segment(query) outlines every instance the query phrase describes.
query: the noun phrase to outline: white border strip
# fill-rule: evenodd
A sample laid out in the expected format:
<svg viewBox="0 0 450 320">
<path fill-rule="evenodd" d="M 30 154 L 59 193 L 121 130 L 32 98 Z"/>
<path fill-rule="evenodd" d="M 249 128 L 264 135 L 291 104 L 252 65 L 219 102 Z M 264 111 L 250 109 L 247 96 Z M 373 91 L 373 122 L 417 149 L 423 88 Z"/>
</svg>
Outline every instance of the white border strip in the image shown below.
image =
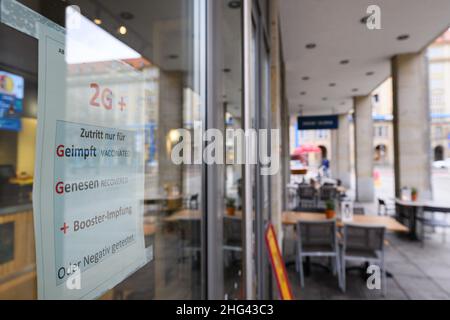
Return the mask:
<svg viewBox="0 0 450 320">
<path fill-rule="evenodd" d="M 45 25 L 49 28 L 54 30 L 58 32 L 65 33 L 65 28 L 62 27 L 43 16 L 37 13 L 31 9 L 20 3 L 14 0 L 0 0 L 0 22 L 28 35 L 37 39 L 38 39 L 38 25 Z"/>
</svg>

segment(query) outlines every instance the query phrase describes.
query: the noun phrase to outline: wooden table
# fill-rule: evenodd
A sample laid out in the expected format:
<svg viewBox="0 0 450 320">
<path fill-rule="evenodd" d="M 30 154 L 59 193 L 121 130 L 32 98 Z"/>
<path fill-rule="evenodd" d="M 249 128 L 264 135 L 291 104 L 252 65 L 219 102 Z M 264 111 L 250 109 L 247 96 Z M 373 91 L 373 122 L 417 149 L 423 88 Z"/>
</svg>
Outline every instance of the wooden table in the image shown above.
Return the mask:
<svg viewBox="0 0 450 320">
<path fill-rule="evenodd" d="M 202 218 L 201 211 L 199 210 L 184 209 L 179 211 L 178 211 L 171 215 L 163 219 L 164 222 L 176 222 L 182 220 L 199 220 Z M 231 216 L 225 213 L 224 217 L 231 218 L 236 218 L 241 219 L 242 217 L 242 211 L 236 209 L 235 214 L 236 215 Z"/>
<path fill-rule="evenodd" d="M 291 174 L 294 175 L 306 175 L 308 171 L 307 169 L 291 169 Z"/>
<path fill-rule="evenodd" d="M 408 228 L 400 223 L 392 217 L 382 216 L 355 215 L 352 223 L 357 224 L 377 226 L 382 226 L 386 227 L 386 230 L 393 232 L 409 232 Z M 299 220 L 308 221 L 322 221 L 326 220 L 326 215 L 319 213 L 297 212 L 288 211 L 283 213 L 282 220 L 283 225 L 295 225 Z M 184 209 L 176 212 L 168 217 L 162 219 L 166 222 L 174 222 L 182 220 L 197 220 L 201 219 L 201 210 L 194 210 Z M 235 215 L 230 217 L 242 218 L 242 212 L 237 210 Z M 337 225 L 339 226 L 343 226 L 342 222 L 338 220 Z"/>
<path fill-rule="evenodd" d="M 144 200 L 144 204 L 147 205 L 158 204 L 162 205 L 161 211 L 169 211 L 178 209 L 182 206 L 182 202 L 183 196 L 181 195 L 153 195 L 155 196 L 150 196 L 145 198 Z"/>
<path fill-rule="evenodd" d="M 9 183 L 18 185 L 22 186 L 31 185 L 33 184 L 33 179 L 32 177 L 29 177 L 25 178 L 11 178 L 9 181 Z"/>
<path fill-rule="evenodd" d="M 382 216 L 354 215 L 353 219 L 352 224 L 358 224 L 372 226 L 384 226 L 387 231 L 394 232 L 408 232 L 409 230 L 407 227 L 400 223 L 392 217 Z M 322 221 L 326 220 L 326 215 L 321 213 L 296 212 L 288 211 L 287 212 L 283 212 L 282 223 L 286 225 L 295 225 L 299 221 Z M 341 227 L 345 224 L 341 221 L 337 221 L 337 226 Z"/>
<path fill-rule="evenodd" d="M 201 218 L 201 212 L 200 210 L 182 209 L 184 210 L 177 211 L 169 216 L 164 218 L 163 221 L 166 222 L 176 222 L 182 220 L 200 220 Z"/>
<path fill-rule="evenodd" d="M 384 226 L 388 231 L 395 232 L 409 232 L 408 228 L 400 223 L 392 217 L 382 216 L 355 215 L 352 223 L 357 224 L 377 226 Z M 299 221 L 322 221 L 326 220 L 326 215 L 321 213 L 296 212 L 289 211 L 283 212 L 282 221 L 283 225 L 294 225 Z M 182 220 L 197 220 L 201 219 L 201 210 L 194 210 L 184 209 L 176 212 L 168 217 L 162 219 L 166 222 L 174 222 Z M 242 212 L 237 210 L 235 215 L 230 217 L 242 218 Z M 339 226 L 343 226 L 342 222 L 338 220 L 337 225 Z"/>
</svg>

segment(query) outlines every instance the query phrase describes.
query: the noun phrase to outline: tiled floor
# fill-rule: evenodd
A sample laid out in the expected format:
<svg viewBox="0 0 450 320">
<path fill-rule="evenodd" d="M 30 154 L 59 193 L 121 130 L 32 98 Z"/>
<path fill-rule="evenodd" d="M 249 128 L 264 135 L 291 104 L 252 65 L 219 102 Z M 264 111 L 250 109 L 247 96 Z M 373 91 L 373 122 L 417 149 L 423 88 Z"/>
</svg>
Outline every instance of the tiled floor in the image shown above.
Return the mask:
<svg viewBox="0 0 450 320">
<path fill-rule="evenodd" d="M 423 249 L 419 242 L 412 242 L 394 235 L 388 235 L 389 244 L 386 248 L 386 258 L 387 270 L 392 273 L 393 277 L 387 279 L 387 295 L 383 297 L 380 290 L 368 290 L 366 282 L 358 271 L 352 271 L 347 273 L 347 293 L 342 293 L 338 287 L 337 278 L 325 269 L 312 265 L 310 275 L 305 278 L 305 288 L 301 290 L 298 275 L 295 271 L 295 266 L 291 264 L 287 267 L 295 299 L 417 299 L 450 299 L 450 235 L 448 242 L 444 243 L 441 234 L 432 234 L 427 241 Z"/>
</svg>

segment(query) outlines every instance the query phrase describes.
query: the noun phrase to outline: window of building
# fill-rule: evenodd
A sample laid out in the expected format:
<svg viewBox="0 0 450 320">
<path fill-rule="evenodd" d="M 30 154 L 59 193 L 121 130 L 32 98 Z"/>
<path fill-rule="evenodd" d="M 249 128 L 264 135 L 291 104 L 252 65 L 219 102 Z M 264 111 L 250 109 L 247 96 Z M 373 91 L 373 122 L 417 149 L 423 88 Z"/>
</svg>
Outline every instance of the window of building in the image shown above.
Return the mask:
<svg viewBox="0 0 450 320">
<path fill-rule="evenodd" d="M 374 102 L 377 103 L 379 102 L 379 94 L 374 94 L 373 97 Z"/>
<path fill-rule="evenodd" d="M 435 129 L 435 138 L 437 139 L 441 139 L 443 136 L 443 128 L 440 126 L 436 126 Z"/>
<path fill-rule="evenodd" d="M 328 136 L 329 131 L 327 130 L 318 130 L 317 129 L 316 134 L 317 139 L 326 139 Z"/>
</svg>

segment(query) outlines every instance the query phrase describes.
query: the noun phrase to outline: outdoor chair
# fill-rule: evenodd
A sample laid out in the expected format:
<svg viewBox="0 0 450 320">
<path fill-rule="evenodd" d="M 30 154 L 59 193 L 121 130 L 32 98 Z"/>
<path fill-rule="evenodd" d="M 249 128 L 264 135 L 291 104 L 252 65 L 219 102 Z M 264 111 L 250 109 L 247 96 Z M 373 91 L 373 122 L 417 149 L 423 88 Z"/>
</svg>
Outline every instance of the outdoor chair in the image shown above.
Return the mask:
<svg viewBox="0 0 450 320">
<path fill-rule="evenodd" d="M 177 223 L 179 234 L 179 239 L 178 246 L 179 244 L 178 260 L 181 262 L 188 258 L 192 258 L 195 262 L 200 258 L 201 248 L 201 220 L 190 219 L 188 220 L 179 220 Z"/>
<path fill-rule="evenodd" d="M 381 215 L 388 216 L 395 216 L 396 209 L 395 208 L 395 204 L 387 201 L 383 199 L 379 198 L 378 197 L 377 209 L 377 213 L 380 217 Z"/>
<path fill-rule="evenodd" d="M 331 259 L 332 263 L 332 268 L 333 274 L 338 276 L 338 284 L 340 288 L 342 284 L 340 269 L 340 259 L 337 238 L 337 231 L 336 220 L 317 221 L 299 221 L 297 224 L 297 244 L 296 267 L 299 274 L 301 287 L 304 288 L 304 274 L 303 257 L 327 257 Z"/>
<path fill-rule="evenodd" d="M 194 194 L 184 199 L 185 204 L 185 208 L 188 209 L 192 209 L 196 210 L 199 209 L 199 194 Z"/>
<path fill-rule="evenodd" d="M 238 217 L 223 217 L 223 233 L 224 235 L 223 246 L 225 250 L 242 252 L 242 219 Z"/>
<path fill-rule="evenodd" d="M 223 217 L 223 251 L 229 254 L 225 255 L 224 253 L 225 259 L 225 264 L 228 265 L 229 257 L 231 258 L 231 263 L 236 262 L 236 255 L 239 255 L 242 251 L 242 219 L 237 217 Z"/>
<path fill-rule="evenodd" d="M 319 206 L 321 207 L 325 207 L 326 202 L 336 200 L 337 196 L 337 191 L 335 187 L 333 186 L 322 186 L 319 191 Z"/>
<path fill-rule="evenodd" d="M 309 185 L 304 185 L 302 184 L 298 186 L 299 206 L 302 207 L 315 207 L 317 201 L 316 196 L 316 192 L 315 188 Z"/>
<path fill-rule="evenodd" d="M 421 222 L 421 234 L 420 239 L 422 243 L 423 248 L 425 241 L 425 227 L 432 227 L 434 231 L 436 227 L 444 229 L 443 236 L 443 241 L 446 242 L 446 229 L 450 227 L 450 223 L 447 216 L 450 212 L 450 208 L 430 207 L 424 207 L 422 214 L 417 217 L 417 221 Z M 437 217 L 437 215 L 441 215 L 441 217 Z"/>
<path fill-rule="evenodd" d="M 297 225 L 293 225 L 292 229 L 293 235 L 291 232 L 291 226 L 287 227 L 286 225 L 283 226 L 284 230 L 284 235 L 282 243 L 283 250 L 283 254 L 287 255 L 287 247 L 289 243 L 289 249 L 293 248 L 293 250 L 290 254 L 294 256 L 296 255 L 296 243 L 295 245 L 296 239 L 295 235 L 296 233 Z M 322 208 L 312 207 L 305 207 L 307 208 L 297 206 L 294 211 L 298 212 L 319 213 L 324 214 L 325 212 L 326 211 Z M 291 244 L 293 243 L 294 245 Z"/>
<path fill-rule="evenodd" d="M 384 255 L 384 243 L 385 227 L 356 225 L 352 224 L 345 224 L 343 228 L 343 235 L 341 255 L 342 279 L 342 288 L 345 293 L 346 287 L 346 261 L 355 261 L 372 264 L 376 264 L 380 267 L 381 275 L 381 283 L 383 296 L 386 294 L 386 273 Z"/>
</svg>

